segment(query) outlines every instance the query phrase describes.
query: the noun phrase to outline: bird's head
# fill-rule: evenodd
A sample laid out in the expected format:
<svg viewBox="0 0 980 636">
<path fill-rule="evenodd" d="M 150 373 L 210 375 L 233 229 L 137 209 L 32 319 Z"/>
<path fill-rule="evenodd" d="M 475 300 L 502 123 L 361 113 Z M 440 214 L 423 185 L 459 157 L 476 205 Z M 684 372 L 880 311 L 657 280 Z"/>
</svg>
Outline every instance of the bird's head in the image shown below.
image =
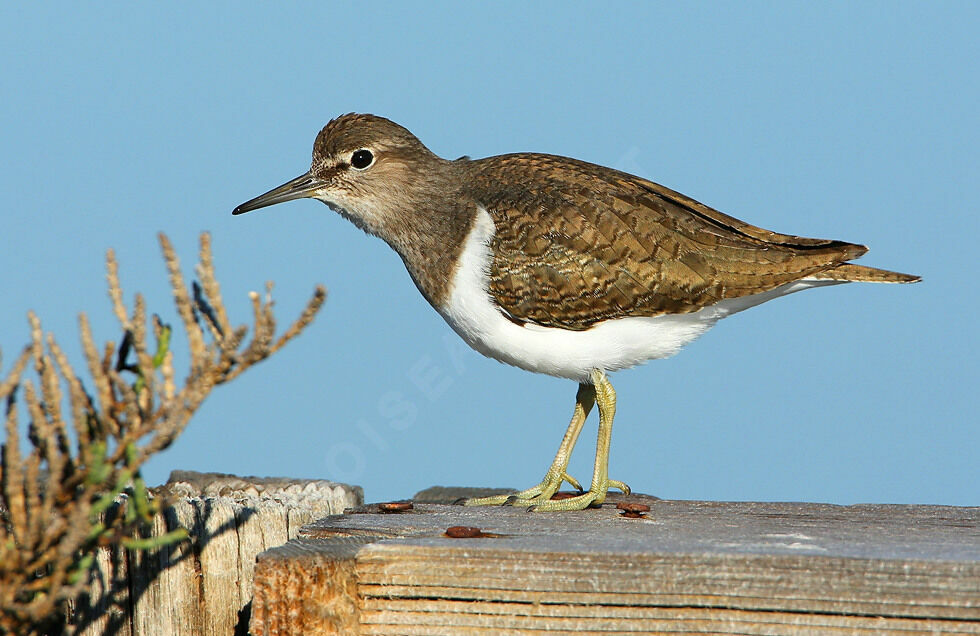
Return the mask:
<svg viewBox="0 0 980 636">
<path fill-rule="evenodd" d="M 435 180 L 444 161 L 431 152 L 407 129 L 383 117 L 354 113 L 341 116 L 328 123 L 319 133 L 314 144 L 311 168 L 308 172 L 236 207 L 232 213 L 236 215 L 282 202 L 303 198 L 314 198 L 323 202 L 372 234 L 383 234 L 390 217 L 403 206 L 418 204 L 428 186 Z"/>
</svg>

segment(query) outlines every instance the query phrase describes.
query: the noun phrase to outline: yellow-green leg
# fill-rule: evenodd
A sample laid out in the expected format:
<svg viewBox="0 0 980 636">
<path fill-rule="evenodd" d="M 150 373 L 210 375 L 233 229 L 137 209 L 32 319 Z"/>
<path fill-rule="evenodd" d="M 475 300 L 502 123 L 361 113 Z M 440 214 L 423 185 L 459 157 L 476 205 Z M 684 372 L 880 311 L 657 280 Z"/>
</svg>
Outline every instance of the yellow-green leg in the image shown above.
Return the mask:
<svg viewBox="0 0 980 636">
<path fill-rule="evenodd" d="M 526 506 L 535 511 L 581 510 L 593 505 L 599 505 L 604 501 L 609 488 L 617 488 L 628 494 L 631 490 L 624 482 L 608 479 L 608 462 L 612 425 L 615 413 L 616 395 L 604 372 L 594 369 L 591 375 L 592 384 L 580 384 L 576 397 L 576 405 L 574 414 L 553 462 L 542 482 L 534 487 L 509 495 L 500 495 L 466 500 L 463 505 L 505 505 Z M 553 501 L 551 497 L 565 480 L 581 491 L 579 483 L 567 474 L 567 465 L 584 422 L 594 404 L 598 404 L 599 414 L 599 427 L 593 478 L 589 491 L 579 496 Z"/>
<path fill-rule="evenodd" d="M 608 479 L 608 463 L 612 426 L 615 413 L 616 397 L 615 391 L 602 370 L 593 370 L 592 375 L 595 397 L 599 412 L 599 425 L 593 478 L 589 491 L 580 496 L 564 499 L 543 501 L 534 505 L 533 511 L 554 511 L 581 510 L 590 506 L 602 504 L 609 488 L 617 488 L 628 494 L 631 490 L 625 483 Z"/>
<path fill-rule="evenodd" d="M 555 457 L 542 482 L 537 485 L 520 492 L 465 500 L 464 505 L 468 506 L 509 504 L 523 506 L 529 506 L 547 501 L 561 486 L 562 482 L 566 481 L 578 490 L 582 490 L 580 483 L 567 474 L 567 466 L 582 427 L 596 400 L 596 392 L 593 385 L 583 383 L 579 385 L 574 413 Z"/>
</svg>

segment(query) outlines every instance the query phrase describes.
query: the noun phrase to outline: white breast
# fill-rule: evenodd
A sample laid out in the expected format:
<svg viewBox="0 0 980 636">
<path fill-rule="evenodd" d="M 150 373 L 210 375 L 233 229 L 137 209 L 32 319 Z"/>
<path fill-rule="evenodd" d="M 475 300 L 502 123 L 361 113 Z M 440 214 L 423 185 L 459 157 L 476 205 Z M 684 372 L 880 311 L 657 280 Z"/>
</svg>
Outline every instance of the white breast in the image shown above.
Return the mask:
<svg viewBox="0 0 980 636">
<path fill-rule="evenodd" d="M 572 331 L 529 324 L 523 326 L 516 324 L 503 315 L 488 291 L 488 273 L 491 262 L 489 243 L 495 231 L 494 223 L 486 210 L 481 208 L 469 234 L 454 277 L 448 303 L 438 310 L 450 325 L 472 348 L 487 356 L 527 370 L 583 382 L 588 380 L 593 368 L 610 372 L 631 367 L 651 359 L 666 358 L 678 352 L 684 345 L 698 337 L 722 318 L 779 296 L 811 287 L 839 283 L 831 280 L 799 280 L 758 295 L 722 301 L 694 313 L 645 317 L 629 317 L 603 321 L 584 331 Z"/>
</svg>

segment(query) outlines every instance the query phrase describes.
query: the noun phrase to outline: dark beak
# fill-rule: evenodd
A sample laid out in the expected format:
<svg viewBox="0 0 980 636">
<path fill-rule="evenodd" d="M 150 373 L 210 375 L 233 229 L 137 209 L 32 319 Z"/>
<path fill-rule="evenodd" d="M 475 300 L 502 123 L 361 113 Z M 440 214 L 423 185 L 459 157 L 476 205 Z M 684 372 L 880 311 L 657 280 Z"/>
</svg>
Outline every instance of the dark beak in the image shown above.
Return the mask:
<svg viewBox="0 0 980 636">
<path fill-rule="evenodd" d="M 237 215 L 261 208 L 292 200 L 311 197 L 322 183 L 308 173 L 307 173 L 292 180 L 240 205 L 233 210 L 233 215 Z"/>
</svg>

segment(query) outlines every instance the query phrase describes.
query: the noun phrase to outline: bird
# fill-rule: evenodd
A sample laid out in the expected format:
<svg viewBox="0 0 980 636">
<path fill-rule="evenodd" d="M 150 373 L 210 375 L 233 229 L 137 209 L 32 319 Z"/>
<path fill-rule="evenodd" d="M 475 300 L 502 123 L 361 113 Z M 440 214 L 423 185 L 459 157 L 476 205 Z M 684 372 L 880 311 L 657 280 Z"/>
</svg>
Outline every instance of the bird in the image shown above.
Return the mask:
<svg viewBox="0 0 980 636">
<path fill-rule="evenodd" d="M 617 398 L 608 374 L 652 360 L 670 357 L 725 317 L 792 292 L 848 282 L 913 283 L 921 277 L 850 263 L 868 251 L 862 244 L 781 234 L 753 226 L 652 181 L 607 167 L 563 156 L 524 152 L 474 159 L 464 156 L 451 161 L 437 156 L 406 128 L 378 115 L 349 113 L 329 121 L 315 138 L 310 171 L 234 208 L 235 215 L 295 199 L 312 198 L 321 201 L 366 233 L 380 238 L 396 251 L 421 294 L 468 345 L 483 355 L 525 370 L 578 382 L 573 415 L 554 458 L 540 483 L 519 492 L 467 499 L 463 505 L 515 505 L 538 511 L 569 511 L 601 506 L 611 488 L 631 492 L 624 482 L 609 478 L 608 458 Z M 588 415 L 598 405 L 598 435 L 592 481 L 587 491 L 567 470 L 569 459 Z M 566 498 L 552 497 L 566 481 L 581 494 Z"/>
</svg>

